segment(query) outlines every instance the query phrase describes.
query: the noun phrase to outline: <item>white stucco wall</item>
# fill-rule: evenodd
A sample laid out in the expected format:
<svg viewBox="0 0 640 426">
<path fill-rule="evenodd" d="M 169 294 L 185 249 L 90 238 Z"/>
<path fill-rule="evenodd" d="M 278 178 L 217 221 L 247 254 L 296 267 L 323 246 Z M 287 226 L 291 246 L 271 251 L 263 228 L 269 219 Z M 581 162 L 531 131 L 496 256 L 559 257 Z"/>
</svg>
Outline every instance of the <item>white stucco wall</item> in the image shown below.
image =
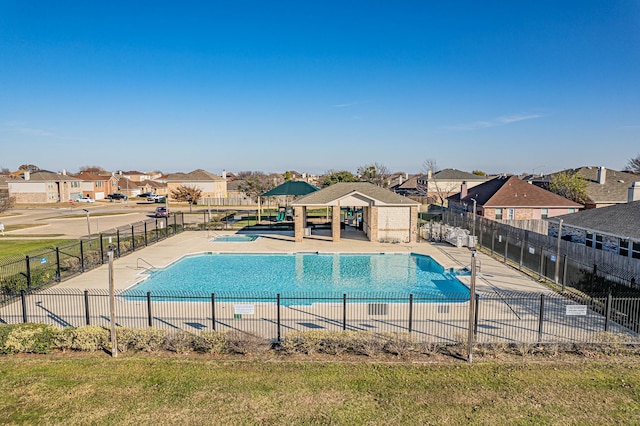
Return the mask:
<svg viewBox="0 0 640 426">
<path fill-rule="evenodd" d="M 410 238 L 410 207 L 380 207 L 378 210 L 378 241 L 388 241 L 392 242 L 396 241 L 403 242 L 409 242 Z"/>
</svg>

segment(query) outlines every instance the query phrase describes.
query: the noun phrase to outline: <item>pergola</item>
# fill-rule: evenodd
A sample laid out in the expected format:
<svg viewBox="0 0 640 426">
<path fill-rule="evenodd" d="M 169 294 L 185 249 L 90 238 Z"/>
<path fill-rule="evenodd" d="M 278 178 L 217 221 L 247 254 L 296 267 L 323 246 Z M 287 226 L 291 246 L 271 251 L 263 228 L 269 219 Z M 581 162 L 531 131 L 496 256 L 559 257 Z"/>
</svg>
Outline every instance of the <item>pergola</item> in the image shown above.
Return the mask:
<svg viewBox="0 0 640 426">
<path fill-rule="evenodd" d="M 352 207 L 363 209 L 362 228 L 370 241 L 390 241 L 415 242 L 417 233 L 418 209 L 420 203 L 394 193 L 388 190 L 366 182 L 338 183 L 307 195 L 294 201 L 291 205 L 294 209 L 294 238 L 296 242 L 301 242 L 304 237 L 304 231 L 307 221 L 307 208 L 332 208 L 332 240 L 336 242 L 340 241 L 340 214 L 341 208 Z"/>
</svg>

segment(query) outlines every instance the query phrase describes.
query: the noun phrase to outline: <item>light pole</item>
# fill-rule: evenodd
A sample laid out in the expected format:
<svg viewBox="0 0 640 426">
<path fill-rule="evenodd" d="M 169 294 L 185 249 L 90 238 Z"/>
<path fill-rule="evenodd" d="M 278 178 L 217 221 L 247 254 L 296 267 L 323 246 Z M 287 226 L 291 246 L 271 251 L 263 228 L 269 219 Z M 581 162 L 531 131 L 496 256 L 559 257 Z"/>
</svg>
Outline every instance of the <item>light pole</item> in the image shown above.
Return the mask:
<svg viewBox="0 0 640 426">
<path fill-rule="evenodd" d="M 473 203 L 473 227 L 472 234 L 474 238 L 474 243 L 475 245 L 476 227 L 476 203 L 477 203 L 475 198 L 472 199 Z"/>
<path fill-rule="evenodd" d="M 83 209 L 86 213 L 87 222 L 89 241 L 89 247 L 91 250 L 92 246 L 91 232 L 90 225 L 90 214 L 89 210 L 85 209 Z"/>
</svg>

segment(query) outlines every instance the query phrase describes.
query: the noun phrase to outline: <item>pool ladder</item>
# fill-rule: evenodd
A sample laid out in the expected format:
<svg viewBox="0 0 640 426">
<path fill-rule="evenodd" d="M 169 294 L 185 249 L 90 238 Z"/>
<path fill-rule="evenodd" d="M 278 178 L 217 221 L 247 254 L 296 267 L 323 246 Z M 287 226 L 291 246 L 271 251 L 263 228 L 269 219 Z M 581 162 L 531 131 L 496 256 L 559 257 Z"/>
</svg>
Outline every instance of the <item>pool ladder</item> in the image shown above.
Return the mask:
<svg viewBox="0 0 640 426">
<path fill-rule="evenodd" d="M 140 269 L 151 270 L 158 269 L 147 261 L 142 258 L 137 258 L 136 265 L 136 269 Z M 148 265 L 150 267 L 145 268 L 141 268 L 139 265 L 139 262 L 141 261 Z"/>
</svg>

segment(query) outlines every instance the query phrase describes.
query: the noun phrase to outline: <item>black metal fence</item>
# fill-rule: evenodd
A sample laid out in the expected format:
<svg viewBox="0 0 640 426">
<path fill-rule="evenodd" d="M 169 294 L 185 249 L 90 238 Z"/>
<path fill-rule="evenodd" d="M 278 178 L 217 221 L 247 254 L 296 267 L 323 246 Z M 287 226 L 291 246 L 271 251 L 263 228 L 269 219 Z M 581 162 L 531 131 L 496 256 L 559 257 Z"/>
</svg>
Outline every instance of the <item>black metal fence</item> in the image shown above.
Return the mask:
<svg viewBox="0 0 640 426">
<path fill-rule="evenodd" d="M 62 246 L 50 247 L 29 253 L 25 256 L 14 256 L 0 259 L 0 302 L 16 296 L 23 290 L 31 291 L 68 278 L 99 266 L 107 262 L 107 253 L 113 250 L 115 257 L 120 257 L 184 231 L 184 221 L 182 213 L 177 213 L 168 218 L 150 219 L 103 232 L 98 235 L 87 236 L 79 241 Z"/>
<path fill-rule="evenodd" d="M 462 294 L 439 295 L 423 294 L 274 294 L 250 293 L 232 294 L 162 293 L 119 291 L 116 295 L 116 325 L 139 328 L 148 327 L 185 330 L 197 333 L 206 330 L 238 330 L 252 333 L 277 341 L 293 331 L 320 330 L 339 330 L 410 333 L 416 341 L 439 343 L 453 343 L 464 341 L 469 325 L 469 296 Z M 504 293 L 478 293 L 472 301 L 476 306 L 472 327 L 478 343 L 599 342 L 610 340 L 618 342 L 637 343 L 640 329 L 640 298 L 594 297 L 579 300 L 556 294 Z M 110 325 L 109 293 L 105 290 L 64 290 L 48 289 L 29 293 L 23 290 L 19 297 L 0 306 L 0 323 L 45 323 L 59 326 Z"/>
<path fill-rule="evenodd" d="M 443 223 L 449 226 L 463 228 L 477 237 L 478 245 L 487 252 L 522 271 L 526 271 L 540 279 L 544 278 L 558 283 L 562 288 L 571 287 L 593 295 L 611 292 L 615 295 L 629 294 L 640 295 L 640 260 L 626 257 L 578 244 L 541 234 L 511 226 L 463 211 L 445 210 L 443 214 Z"/>
</svg>

